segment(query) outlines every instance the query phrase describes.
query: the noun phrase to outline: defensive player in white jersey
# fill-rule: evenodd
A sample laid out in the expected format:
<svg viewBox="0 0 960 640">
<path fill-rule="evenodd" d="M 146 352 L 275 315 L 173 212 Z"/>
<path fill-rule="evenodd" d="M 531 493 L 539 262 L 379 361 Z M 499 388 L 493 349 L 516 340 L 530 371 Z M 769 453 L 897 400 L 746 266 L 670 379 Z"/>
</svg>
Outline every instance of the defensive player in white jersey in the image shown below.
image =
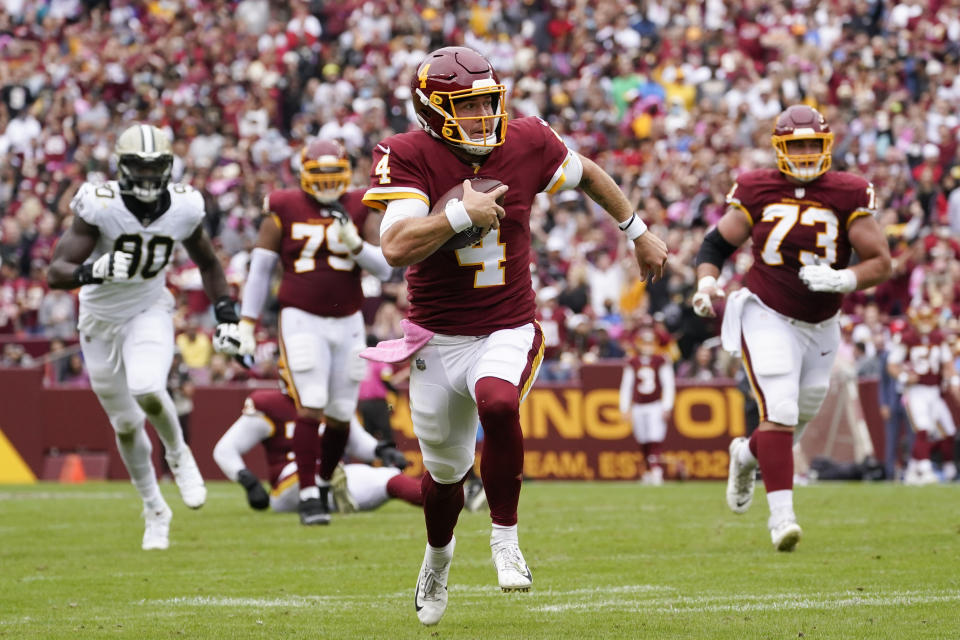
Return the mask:
<svg viewBox="0 0 960 640">
<path fill-rule="evenodd" d="M 48 277 L 50 287 L 62 289 L 81 287 L 79 323 L 80 343 L 91 384 L 114 429 L 119 452 L 144 505 L 145 530 L 142 549 L 167 549 L 172 513 L 159 490 L 151 457 L 152 446 L 143 424 L 148 417 L 166 449 L 166 457 L 185 504 L 195 510 L 204 504 L 207 491 L 191 451 L 184 440 L 174 404 L 165 387 L 174 352 L 173 297 L 165 286 L 165 271 L 175 243 L 181 242 L 201 272 L 205 292 L 214 303 L 218 326 L 213 345 L 219 350 L 235 354 L 239 345 L 238 319 L 222 267 L 202 226 L 204 206 L 201 194 L 184 184 L 169 184 L 173 159 L 170 140 L 156 127 L 139 123 L 124 130 L 115 144 L 119 179 L 100 184 L 84 183 L 71 202 L 73 222 L 57 244 Z"/>
</svg>

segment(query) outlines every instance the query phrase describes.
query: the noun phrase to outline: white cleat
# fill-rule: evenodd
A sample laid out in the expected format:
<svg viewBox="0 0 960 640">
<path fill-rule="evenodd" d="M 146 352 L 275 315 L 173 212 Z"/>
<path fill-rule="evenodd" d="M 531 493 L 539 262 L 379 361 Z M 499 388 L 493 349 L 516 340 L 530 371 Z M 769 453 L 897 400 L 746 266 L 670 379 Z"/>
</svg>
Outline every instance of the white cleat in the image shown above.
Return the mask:
<svg viewBox="0 0 960 640">
<path fill-rule="evenodd" d="M 185 444 L 178 456 L 168 452 L 166 458 L 185 505 L 193 509 L 198 509 L 204 505 L 207 493 L 203 480 L 191 451 Z"/>
<path fill-rule="evenodd" d="M 739 463 L 739 453 L 743 447 L 749 447 L 748 440 L 743 437 L 737 437 L 732 440 L 729 446 L 729 463 L 728 480 L 726 494 L 726 500 L 729 507 L 734 513 L 741 514 L 746 512 L 751 505 L 755 486 L 756 466 Z"/>
<path fill-rule="evenodd" d="M 419 573 L 415 595 L 415 606 L 418 618 L 423 625 L 430 626 L 436 625 L 441 619 L 447 606 L 448 598 L 447 584 L 453 549 L 455 545 L 455 538 L 451 543 L 451 556 L 441 568 L 428 568 L 427 561 L 431 551 L 428 543 L 423 562 Z"/>
<path fill-rule="evenodd" d="M 349 491 L 345 472 L 343 464 L 339 463 L 332 474 L 330 482 L 330 486 L 336 507 L 339 513 L 355 513 L 358 509 L 358 505 L 355 499 Z"/>
<path fill-rule="evenodd" d="M 162 509 L 156 510 L 144 509 L 142 516 L 145 521 L 145 529 L 142 542 L 142 550 L 163 550 L 169 548 L 169 530 L 172 517 L 172 512 L 168 506 L 164 504 Z"/>
<path fill-rule="evenodd" d="M 497 570 L 499 584 L 503 592 L 518 591 L 529 591 L 532 584 L 532 575 L 517 544 L 513 542 L 507 542 L 491 545 L 493 561 Z"/>
<path fill-rule="evenodd" d="M 786 552 L 793 551 L 802 536 L 802 531 L 796 520 L 794 513 L 791 511 L 784 511 L 772 514 L 768 522 L 768 527 L 770 531 L 772 543 L 777 550 Z"/>
</svg>

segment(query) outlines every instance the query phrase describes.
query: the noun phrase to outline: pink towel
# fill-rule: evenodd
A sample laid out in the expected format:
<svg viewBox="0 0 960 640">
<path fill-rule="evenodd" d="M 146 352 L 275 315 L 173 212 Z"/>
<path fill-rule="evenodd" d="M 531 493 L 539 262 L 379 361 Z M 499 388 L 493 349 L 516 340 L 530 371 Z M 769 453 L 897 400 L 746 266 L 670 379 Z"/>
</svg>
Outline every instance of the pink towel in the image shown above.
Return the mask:
<svg viewBox="0 0 960 640">
<path fill-rule="evenodd" d="M 399 363 L 407 360 L 421 348 L 433 337 L 434 333 L 403 318 L 400 323 L 404 333 L 404 338 L 378 342 L 377 347 L 369 347 L 360 352 L 360 357 L 370 360 L 389 363 Z"/>
</svg>

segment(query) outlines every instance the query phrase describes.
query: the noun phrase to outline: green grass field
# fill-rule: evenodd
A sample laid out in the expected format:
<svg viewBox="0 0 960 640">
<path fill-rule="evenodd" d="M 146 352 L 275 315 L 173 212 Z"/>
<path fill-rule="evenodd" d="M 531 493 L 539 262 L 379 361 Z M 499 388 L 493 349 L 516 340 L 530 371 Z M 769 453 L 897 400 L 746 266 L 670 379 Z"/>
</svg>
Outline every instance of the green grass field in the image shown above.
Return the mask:
<svg viewBox="0 0 960 640">
<path fill-rule="evenodd" d="M 422 628 L 413 610 L 413 590 L 425 543 L 421 512 L 396 501 L 375 512 L 338 517 L 330 527 L 302 528 L 294 516 L 249 511 L 238 486 L 211 482 L 207 506 L 195 513 L 183 506 L 172 484 L 162 488 L 175 513 L 169 551 L 140 551 L 139 501 L 129 483 L 0 487 L 0 638 L 52 638 L 477 638 L 546 639 L 569 638 L 960 638 L 960 486 L 916 488 L 876 484 L 825 484 L 797 489 L 796 506 L 804 537 L 794 554 L 775 553 L 765 528 L 767 509 L 761 488 L 750 513 L 737 517 L 725 509 L 722 483 L 691 483 L 652 488 L 620 483 L 527 483 L 521 502 L 521 545 L 535 577 L 533 591 L 506 595 L 498 590 L 488 548 L 489 522 L 486 513 L 463 513 L 457 530 L 458 544 L 450 578 L 450 604 L 439 626 Z"/>
</svg>

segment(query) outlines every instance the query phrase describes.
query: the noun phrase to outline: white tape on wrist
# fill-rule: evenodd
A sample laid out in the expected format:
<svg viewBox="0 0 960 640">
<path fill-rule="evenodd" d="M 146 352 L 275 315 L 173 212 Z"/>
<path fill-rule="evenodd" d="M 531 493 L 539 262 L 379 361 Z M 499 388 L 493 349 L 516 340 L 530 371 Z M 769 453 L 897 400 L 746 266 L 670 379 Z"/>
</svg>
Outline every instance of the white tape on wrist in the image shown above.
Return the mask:
<svg viewBox="0 0 960 640">
<path fill-rule="evenodd" d="M 841 270 L 838 272 L 841 278 L 840 292 L 846 293 L 854 291 L 857 289 L 858 283 L 856 275 L 850 268 Z"/>
<path fill-rule="evenodd" d="M 647 225 L 634 213 L 630 218 L 618 224 L 618 227 L 627 234 L 628 239 L 632 241 L 644 234 L 647 230 Z"/>
<path fill-rule="evenodd" d="M 698 292 L 710 288 L 717 289 L 717 279 L 713 276 L 709 275 L 703 277 L 698 280 L 697 289 Z"/>
<path fill-rule="evenodd" d="M 461 200 L 451 200 L 446 204 L 444 212 L 447 219 L 454 231 L 458 233 L 467 229 L 474 225 Z"/>
</svg>

